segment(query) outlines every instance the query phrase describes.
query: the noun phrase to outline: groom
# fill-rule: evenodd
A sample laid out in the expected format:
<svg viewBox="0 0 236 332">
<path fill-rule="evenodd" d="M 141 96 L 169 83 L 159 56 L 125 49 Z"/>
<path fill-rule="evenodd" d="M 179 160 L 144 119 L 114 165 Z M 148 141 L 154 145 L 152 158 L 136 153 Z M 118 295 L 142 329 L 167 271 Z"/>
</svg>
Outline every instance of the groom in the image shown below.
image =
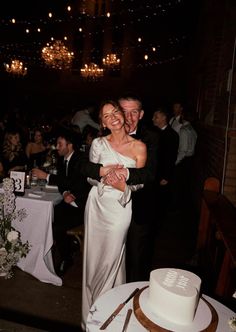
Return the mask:
<svg viewBox="0 0 236 332">
<path fill-rule="evenodd" d="M 137 184 L 141 183 L 145 184 L 143 189 L 132 193 L 132 218 L 127 239 L 127 282 L 144 280 L 148 280 L 151 267 L 151 262 L 154 243 L 153 230 L 157 221 L 155 218 L 154 208 L 156 203 L 155 200 L 154 181 L 156 176 L 157 164 L 157 152 L 159 137 L 157 132 L 151 130 L 142 124 L 142 119 L 144 115 L 144 111 L 142 108 L 142 103 L 138 97 L 130 95 L 119 97 L 119 103 L 124 112 L 130 135 L 135 135 L 136 138 L 141 140 L 147 145 L 147 161 L 145 167 L 140 169 L 131 169 L 119 168 L 115 169 L 111 172 L 108 168 L 92 163 L 86 163 L 82 169 L 85 175 L 99 180 L 101 176 L 106 178 L 107 184 L 111 184 L 109 178 L 113 177 L 119 180 L 119 176 L 125 176 L 127 184 Z"/>
</svg>

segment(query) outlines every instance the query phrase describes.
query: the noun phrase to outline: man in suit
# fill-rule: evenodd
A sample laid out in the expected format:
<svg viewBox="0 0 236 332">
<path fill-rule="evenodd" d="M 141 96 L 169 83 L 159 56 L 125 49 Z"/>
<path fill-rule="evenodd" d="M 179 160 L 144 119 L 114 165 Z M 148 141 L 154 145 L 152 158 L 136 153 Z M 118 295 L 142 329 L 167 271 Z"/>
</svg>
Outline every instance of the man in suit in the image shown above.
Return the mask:
<svg viewBox="0 0 236 332">
<path fill-rule="evenodd" d="M 70 240 L 66 233 L 68 229 L 74 227 L 83 223 L 84 208 L 86 203 L 87 196 L 90 188 L 85 176 L 83 176 L 80 170 L 83 161 L 86 156 L 78 150 L 76 148 L 75 136 L 68 130 L 62 129 L 57 136 L 57 143 L 56 147 L 59 157 L 57 167 L 57 174 L 49 174 L 39 169 L 33 169 L 32 172 L 40 179 L 47 179 L 49 185 L 57 185 L 59 190 L 63 197 L 62 201 L 54 207 L 54 211 L 53 234 L 55 243 L 54 258 L 55 268 L 57 273 L 62 274 L 64 273 L 68 265 L 71 264 Z"/>
<path fill-rule="evenodd" d="M 167 214 L 168 208 L 172 205 L 173 180 L 175 167 L 175 163 L 177 158 L 179 142 L 179 136 L 175 130 L 169 125 L 168 120 L 168 114 L 163 108 L 159 108 L 154 112 L 152 120 L 154 127 L 158 128 L 160 138 L 159 142 L 158 153 L 158 168 L 156 181 L 157 183 L 156 187 L 157 191 L 157 199 L 159 203 L 158 213 L 160 222 L 165 221 Z"/>
<path fill-rule="evenodd" d="M 154 210 L 155 206 L 155 198 L 154 194 L 155 190 L 154 179 L 156 178 L 157 164 L 157 151 L 159 138 L 157 134 L 145 126 L 142 121 L 144 116 L 144 112 L 141 101 L 138 97 L 129 95 L 120 97 L 119 103 L 124 112 L 128 130 L 130 135 L 134 134 L 136 139 L 139 139 L 147 145 L 147 160 L 144 173 L 142 174 L 136 170 L 129 169 L 129 178 L 127 184 L 144 183 L 144 188 L 132 193 L 132 219 L 127 238 L 127 256 L 126 254 L 127 281 L 129 282 L 141 280 L 148 280 L 151 267 L 151 262 L 154 243 L 154 239 L 152 230 L 156 222 L 155 214 Z"/>
<path fill-rule="evenodd" d="M 156 202 L 154 192 L 154 181 L 156 176 L 157 166 L 157 161 L 158 133 L 149 129 L 142 123 L 144 112 L 141 101 L 138 97 L 131 95 L 126 95 L 119 98 L 119 103 L 124 112 L 127 125 L 127 130 L 130 135 L 135 135 L 135 138 L 140 139 L 147 145 L 147 161 L 145 167 L 139 169 L 133 168 L 126 169 L 121 166 L 117 165 L 112 170 L 99 164 L 94 164 L 90 162 L 85 162 L 82 168 L 83 175 L 99 180 L 102 176 L 106 184 L 111 184 L 111 179 L 115 179 L 119 180 L 119 176 L 125 176 L 127 184 L 144 184 L 144 188 L 132 193 L 132 219 L 130 228 L 128 232 L 126 262 L 127 260 L 127 282 L 133 281 L 148 280 L 151 267 L 151 262 L 154 243 L 152 228 L 156 221 L 154 213 L 154 209 Z"/>
</svg>

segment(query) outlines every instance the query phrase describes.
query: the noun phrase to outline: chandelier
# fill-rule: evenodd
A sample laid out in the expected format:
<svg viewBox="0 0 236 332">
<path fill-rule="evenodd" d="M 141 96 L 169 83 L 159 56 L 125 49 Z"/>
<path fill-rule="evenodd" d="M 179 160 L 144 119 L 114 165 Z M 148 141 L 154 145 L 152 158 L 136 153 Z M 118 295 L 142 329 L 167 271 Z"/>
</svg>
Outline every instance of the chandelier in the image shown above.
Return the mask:
<svg viewBox="0 0 236 332">
<path fill-rule="evenodd" d="M 47 42 L 47 46 L 42 49 L 42 57 L 47 65 L 54 69 L 60 69 L 58 70 L 66 69 L 70 69 L 74 55 L 74 53 L 69 51 L 68 49 L 61 40 L 55 40 L 51 45 Z"/>
<path fill-rule="evenodd" d="M 82 77 L 87 79 L 90 80 L 97 80 L 103 77 L 104 72 L 103 69 L 99 68 L 97 64 L 93 63 L 88 64 L 90 65 L 85 64 L 84 68 L 82 68 L 80 69 Z"/>
<path fill-rule="evenodd" d="M 107 53 L 106 58 L 103 58 L 103 62 L 104 66 L 106 66 L 112 68 L 116 67 L 120 64 L 120 60 L 121 59 L 117 58 L 117 55 L 113 53 L 109 54 L 108 55 Z"/>
<path fill-rule="evenodd" d="M 12 74 L 20 76 L 25 76 L 27 73 L 27 68 L 25 67 L 23 67 L 23 63 L 21 61 L 17 60 L 12 60 L 11 64 L 9 65 L 10 64 L 5 64 L 6 71 Z"/>
</svg>

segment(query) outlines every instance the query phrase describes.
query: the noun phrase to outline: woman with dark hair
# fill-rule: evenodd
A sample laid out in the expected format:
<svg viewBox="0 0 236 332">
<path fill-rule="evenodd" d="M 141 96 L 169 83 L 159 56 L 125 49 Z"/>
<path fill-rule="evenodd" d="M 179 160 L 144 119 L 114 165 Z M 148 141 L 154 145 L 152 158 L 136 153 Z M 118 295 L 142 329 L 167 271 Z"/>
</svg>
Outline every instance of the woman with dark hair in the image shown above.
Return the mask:
<svg viewBox="0 0 236 332">
<path fill-rule="evenodd" d="M 85 238 L 83 264 L 83 282 L 82 305 L 82 328 L 85 329 L 86 320 L 91 306 L 99 295 L 116 286 L 126 282 L 125 261 L 125 247 L 127 232 L 130 224 L 132 211 L 131 204 L 131 190 L 137 190 L 140 186 L 138 185 L 134 187 L 127 186 L 125 177 L 121 177 L 120 180 L 110 185 L 105 185 L 102 178 L 100 181 L 89 179 L 89 182 L 92 186 L 87 201 L 85 211 Z M 102 104 L 99 114 L 101 125 L 110 130 L 110 134 L 93 139 L 90 150 L 89 156 L 90 162 L 97 163 L 107 166 L 117 164 L 121 164 L 127 167 L 139 168 L 144 167 L 146 160 L 146 145 L 142 142 L 133 138 L 127 133 L 124 113 L 118 104 L 113 101 L 108 101 Z"/>
<path fill-rule="evenodd" d="M 41 130 L 40 129 L 36 129 L 34 132 L 33 141 L 28 143 L 26 146 L 26 153 L 28 160 L 28 165 L 30 169 L 33 167 L 38 166 L 38 167 L 42 166 L 46 158 L 46 154 L 47 150 L 46 146 L 44 145 L 43 138 L 43 134 Z"/>
</svg>

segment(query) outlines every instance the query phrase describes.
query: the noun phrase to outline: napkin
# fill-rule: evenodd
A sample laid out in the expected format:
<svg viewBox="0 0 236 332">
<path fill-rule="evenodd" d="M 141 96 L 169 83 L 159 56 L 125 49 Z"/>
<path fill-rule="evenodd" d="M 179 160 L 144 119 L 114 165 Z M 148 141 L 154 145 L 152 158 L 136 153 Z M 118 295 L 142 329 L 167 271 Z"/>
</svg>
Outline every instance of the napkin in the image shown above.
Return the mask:
<svg viewBox="0 0 236 332">
<path fill-rule="evenodd" d="M 28 197 L 39 198 L 40 198 L 45 194 L 43 192 L 39 191 L 32 191 L 34 192 L 30 192 L 28 195 Z"/>
</svg>

